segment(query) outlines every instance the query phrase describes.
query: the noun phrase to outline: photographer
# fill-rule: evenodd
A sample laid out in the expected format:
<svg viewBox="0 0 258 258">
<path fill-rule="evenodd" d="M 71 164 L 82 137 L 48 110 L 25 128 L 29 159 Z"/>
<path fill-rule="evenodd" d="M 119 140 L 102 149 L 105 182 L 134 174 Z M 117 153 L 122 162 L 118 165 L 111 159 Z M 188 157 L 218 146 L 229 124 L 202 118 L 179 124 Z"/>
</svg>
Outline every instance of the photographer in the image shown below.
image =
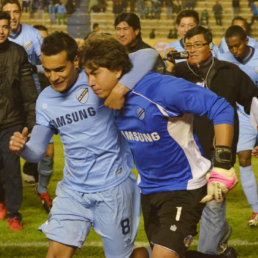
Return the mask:
<svg viewBox="0 0 258 258">
<path fill-rule="evenodd" d="M 238 119 L 236 111 L 236 102 L 244 106 L 246 112 L 249 114 L 252 98 L 258 94 L 257 89 L 249 77 L 235 65 L 231 63 L 218 60 L 212 55 L 210 47 L 212 40 L 212 35 L 209 30 L 201 26 L 197 26 L 189 30 L 184 37 L 184 42 L 185 48 L 190 55 L 186 61 L 174 64 L 172 59 L 168 60 L 166 55 L 167 72 L 177 77 L 180 77 L 206 88 L 210 89 L 218 95 L 223 97 L 231 104 L 235 111 L 234 135 L 234 139 L 232 147 L 232 154 L 233 158 L 232 165 L 234 165 L 236 153 L 236 148 L 238 137 Z M 204 253 L 213 254 L 217 254 L 217 249 L 221 243 L 226 242 L 230 235 L 231 229 L 226 221 L 225 214 L 225 201 L 219 204 L 212 201 L 207 204 L 203 212 L 201 222 L 199 243 L 198 250 Z M 212 161 L 214 154 L 213 139 L 214 141 L 214 131 L 209 121 L 204 117 L 195 116 L 194 121 L 194 128 L 204 152 L 204 156 Z M 224 252 L 233 252 L 233 249 L 228 248 Z"/>
</svg>

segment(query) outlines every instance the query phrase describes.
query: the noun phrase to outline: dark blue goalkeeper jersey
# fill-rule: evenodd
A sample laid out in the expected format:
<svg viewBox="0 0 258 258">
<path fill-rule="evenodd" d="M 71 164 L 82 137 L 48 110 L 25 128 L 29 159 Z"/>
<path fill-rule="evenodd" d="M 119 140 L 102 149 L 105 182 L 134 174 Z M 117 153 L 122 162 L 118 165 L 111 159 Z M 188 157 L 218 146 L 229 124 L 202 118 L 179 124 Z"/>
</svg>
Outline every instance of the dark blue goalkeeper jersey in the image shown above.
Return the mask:
<svg viewBox="0 0 258 258">
<path fill-rule="evenodd" d="M 116 122 L 120 131 L 128 142 L 133 153 L 135 163 L 140 175 L 141 180 L 139 185 L 143 194 L 179 190 L 186 190 L 196 189 L 206 184 L 205 174 L 211 166 L 210 161 L 203 157 L 193 134 L 193 114 L 206 115 L 213 121 L 214 125 L 224 123 L 233 124 L 233 109 L 225 100 L 209 90 L 196 85 L 188 81 L 170 76 L 166 76 L 154 73 L 149 73 L 136 85 L 135 89 L 128 94 L 125 106 L 116 116 Z"/>
</svg>

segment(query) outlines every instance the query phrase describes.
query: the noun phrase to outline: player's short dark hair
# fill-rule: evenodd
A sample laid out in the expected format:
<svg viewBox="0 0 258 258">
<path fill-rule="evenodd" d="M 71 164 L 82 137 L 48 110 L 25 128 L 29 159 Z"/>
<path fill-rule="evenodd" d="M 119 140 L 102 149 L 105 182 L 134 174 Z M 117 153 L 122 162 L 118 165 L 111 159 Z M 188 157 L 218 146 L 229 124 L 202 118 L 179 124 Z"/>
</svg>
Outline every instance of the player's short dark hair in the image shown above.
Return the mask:
<svg viewBox="0 0 258 258">
<path fill-rule="evenodd" d="M 0 8 L 4 9 L 2 8 L 7 4 L 16 4 L 18 7 L 20 11 L 21 9 L 21 5 L 19 1 L 17 0 L 3 0 L 2 3 L 2 7 Z"/>
<path fill-rule="evenodd" d="M 9 13 L 1 11 L 0 12 L 0 20 L 8 20 L 8 24 L 10 25 L 10 22 L 11 18 L 9 14 Z"/>
<path fill-rule="evenodd" d="M 235 25 L 230 26 L 228 29 L 227 29 L 225 34 L 225 38 L 230 38 L 235 36 L 240 37 L 241 40 L 245 40 L 247 38 L 247 34 L 245 30 L 239 26 Z"/>
<path fill-rule="evenodd" d="M 181 11 L 180 11 L 177 16 L 176 19 L 176 24 L 179 25 L 181 21 L 182 18 L 191 17 L 194 19 L 197 25 L 199 24 L 199 16 L 198 12 L 197 12 L 193 10 L 186 9 Z"/>
<path fill-rule="evenodd" d="M 48 31 L 47 27 L 43 25 L 37 25 L 39 24 L 33 26 L 33 27 L 38 30 L 44 31 Z"/>
<path fill-rule="evenodd" d="M 195 27 L 194 27 L 187 31 L 187 32 L 184 38 L 184 42 L 187 39 L 189 39 L 196 35 L 201 34 L 203 34 L 204 38 L 207 42 L 207 43 L 211 43 L 212 41 L 212 34 L 210 30 L 202 26 L 197 26 Z"/>
<path fill-rule="evenodd" d="M 129 12 L 127 13 L 126 12 L 119 14 L 116 18 L 114 24 L 115 28 L 119 23 L 123 22 L 127 22 L 129 26 L 130 26 L 135 30 L 139 29 L 140 31 L 141 29 L 140 20 L 138 16 L 134 13 L 129 13 Z"/>
<path fill-rule="evenodd" d="M 102 33 L 92 33 L 85 42 L 80 55 L 80 67 L 86 66 L 90 68 L 90 69 L 94 69 L 98 67 L 102 67 L 106 68 L 111 71 L 116 71 L 122 69 L 122 73 L 124 74 L 130 71 L 132 67 L 132 65 L 128 55 L 125 47 L 115 38 L 113 36 Z"/>
<path fill-rule="evenodd" d="M 78 53 L 78 46 L 75 40 L 70 36 L 68 34 L 61 31 L 55 31 L 44 39 L 41 47 L 41 51 L 44 55 L 48 56 L 55 55 L 63 51 L 67 51 L 67 60 L 68 60 L 73 62 Z"/>
<path fill-rule="evenodd" d="M 250 29 L 250 24 L 248 23 L 246 19 L 241 16 L 237 16 L 233 18 L 232 21 L 231 25 L 233 25 L 234 21 L 239 20 L 243 21 L 244 23 L 244 24 L 246 31 L 247 35 L 249 35 L 250 31 L 251 27 Z"/>
</svg>

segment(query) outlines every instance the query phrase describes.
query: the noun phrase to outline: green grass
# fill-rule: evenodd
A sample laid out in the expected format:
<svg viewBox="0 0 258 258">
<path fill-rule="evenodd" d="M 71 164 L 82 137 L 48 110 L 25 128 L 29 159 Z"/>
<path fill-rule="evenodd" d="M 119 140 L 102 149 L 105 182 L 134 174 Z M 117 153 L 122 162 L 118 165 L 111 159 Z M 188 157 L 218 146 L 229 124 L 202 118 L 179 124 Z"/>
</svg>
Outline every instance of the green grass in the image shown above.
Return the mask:
<svg viewBox="0 0 258 258">
<path fill-rule="evenodd" d="M 24 230 L 19 232 L 11 232 L 8 227 L 7 220 L 0 221 L 0 257 L 6 258 L 21 257 L 27 258 L 32 257 L 38 258 L 45 257 L 48 247 L 48 242 L 44 234 L 36 230 L 48 217 L 35 193 L 34 187 L 24 184 L 23 193 L 23 203 L 21 208 L 21 212 L 23 216 L 23 222 Z M 247 226 L 247 222 L 250 218 L 251 213 L 251 209 L 246 200 L 241 187 L 240 182 L 235 189 L 228 195 L 227 202 L 227 218 L 233 228 L 233 232 L 229 242 L 237 251 L 240 257 L 258 258 L 258 228 L 251 228 Z M 89 257 L 93 258 L 104 257 L 101 239 L 93 230 L 89 236 L 86 243 L 81 250 L 77 250 L 74 257 Z M 63 150 L 58 136 L 55 136 L 55 149 L 54 172 L 49 185 L 49 191 L 52 197 L 54 195 L 57 182 L 62 178 L 63 161 Z M 141 219 L 136 241 L 136 245 L 143 245 L 148 246 L 147 239 L 143 227 L 143 220 Z M 257 180 L 258 178 L 258 159 L 254 159 L 254 161 Z M 191 249 L 196 249 L 197 245 L 198 236 L 197 236 Z"/>
</svg>

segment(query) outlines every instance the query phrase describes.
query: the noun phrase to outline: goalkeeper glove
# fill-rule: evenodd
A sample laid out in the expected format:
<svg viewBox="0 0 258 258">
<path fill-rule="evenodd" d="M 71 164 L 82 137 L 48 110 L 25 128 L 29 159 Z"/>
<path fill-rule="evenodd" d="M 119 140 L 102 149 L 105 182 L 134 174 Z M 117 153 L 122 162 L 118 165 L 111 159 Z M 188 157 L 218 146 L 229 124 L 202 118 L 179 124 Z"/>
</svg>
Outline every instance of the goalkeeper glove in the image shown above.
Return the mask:
<svg viewBox="0 0 258 258">
<path fill-rule="evenodd" d="M 205 203 L 215 199 L 217 203 L 223 202 L 225 196 L 237 183 L 237 178 L 234 167 L 231 167 L 231 162 L 232 156 L 231 149 L 227 147 L 221 146 L 217 146 L 215 149 L 215 155 L 214 166 L 211 173 L 208 173 L 207 176 L 208 183 L 207 184 L 207 194 L 201 201 L 201 203 Z"/>
</svg>

